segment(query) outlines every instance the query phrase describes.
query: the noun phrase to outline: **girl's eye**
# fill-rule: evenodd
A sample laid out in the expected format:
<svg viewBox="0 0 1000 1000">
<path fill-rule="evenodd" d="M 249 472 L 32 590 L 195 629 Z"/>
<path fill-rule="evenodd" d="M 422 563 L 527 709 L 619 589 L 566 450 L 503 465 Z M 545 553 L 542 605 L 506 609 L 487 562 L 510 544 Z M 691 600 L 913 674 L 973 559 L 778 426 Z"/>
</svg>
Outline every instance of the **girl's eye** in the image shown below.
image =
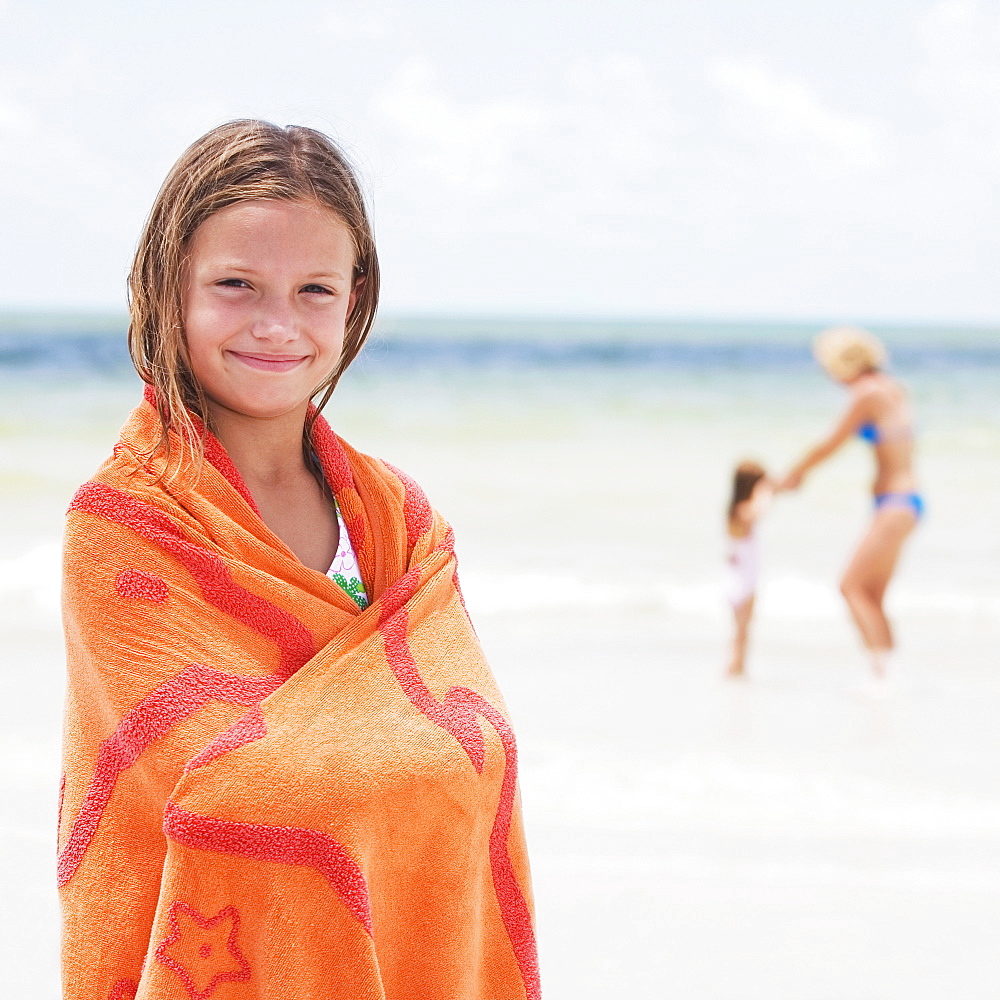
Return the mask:
<svg viewBox="0 0 1000 1000">
<path fill-rule="evenodd" d="M 314 284 L 310 284 L 303 287 L 302 291 L 307 293 L 329 295 L 333 294 L 330 289 L 320 285 Z"/>
<path fill-rule="evenodd" d="M 249 287 L 245 281 L 241 279 L 231 278 L 217 282 L 217 285 L 224 287 L 240 288 Z"/>
</svg>

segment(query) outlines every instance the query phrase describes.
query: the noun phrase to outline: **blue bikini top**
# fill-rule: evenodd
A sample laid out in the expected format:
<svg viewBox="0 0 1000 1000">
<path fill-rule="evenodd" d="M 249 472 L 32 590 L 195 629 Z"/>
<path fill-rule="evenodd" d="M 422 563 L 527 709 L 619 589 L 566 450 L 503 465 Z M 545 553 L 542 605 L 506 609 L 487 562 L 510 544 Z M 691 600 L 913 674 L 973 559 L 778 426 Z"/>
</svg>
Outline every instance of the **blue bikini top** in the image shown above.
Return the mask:
<svg viewBox="0 0 1000 1000">
<path fill-rule="evenodd" d="M 889 441 L 896 441 L 911 440 L 913 436 L 913 427 L 900 428 L 888 432 L 882 431 L 875 422 L 866 422 L 858 427 L 856 433 L 859 438 L 874 446 Z"/>
<path fill-rule="evenodd" d="M 861 425 L 856 432 L 859 438 L 873 445 L 879 444 L 883 439 L 882 435 L 877 425 L 873 422 L 868 422 Z"/>
</svg>

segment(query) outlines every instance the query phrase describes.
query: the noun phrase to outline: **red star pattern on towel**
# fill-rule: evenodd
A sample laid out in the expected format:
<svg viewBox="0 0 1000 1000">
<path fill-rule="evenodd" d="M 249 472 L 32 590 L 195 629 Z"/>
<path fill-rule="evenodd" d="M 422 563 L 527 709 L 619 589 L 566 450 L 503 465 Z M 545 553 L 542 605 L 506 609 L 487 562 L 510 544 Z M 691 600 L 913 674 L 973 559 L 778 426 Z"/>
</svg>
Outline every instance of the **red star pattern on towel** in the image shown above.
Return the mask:
<svg viewBox="0 0 1000 1000">
<path fill-rule="evenodd" d="M 119 980 L 114 984 L 107 1000 L 135 1000 L 138 987 L 137 981 L 128 978 Z"/>
<path fill-rule="evenodd" d="M 156 949 L 156 959 L 178 975 L 192 1000 L 207 1000 L 221 983 L 229 981 L 247 981 L 251 975 L 250 967 L 237 944 L 240 923 L 238 911 L 232 906 L 227 906 L 212 918 L 205 917 L 185 902 L 176 901 L 170 906 L 169 917 L 170 932 Z"/>
</svg>

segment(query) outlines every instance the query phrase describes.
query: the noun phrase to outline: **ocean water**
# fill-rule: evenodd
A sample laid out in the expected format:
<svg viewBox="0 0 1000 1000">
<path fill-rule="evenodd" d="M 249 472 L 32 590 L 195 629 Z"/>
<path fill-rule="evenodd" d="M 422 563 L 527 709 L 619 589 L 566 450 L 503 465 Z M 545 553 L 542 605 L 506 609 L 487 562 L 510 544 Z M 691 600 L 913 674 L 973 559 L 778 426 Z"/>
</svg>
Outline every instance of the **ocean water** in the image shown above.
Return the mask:
<svg viewBox="0 0 1000 1000">
<path fill-rule="evenodd" d="M 810 361 L 812 325 L 426 318 L 384 321 L 326 410 L 343 437 L 411 472 L 456 528 L 464 590 L 519 730 L 525 815 L 533 859 L 545 996 L 553 1000 L 591 997 L 828 1000 L 938 997 L 942 989 L 969 999 L 1000 996 L 1000 961 L 992 933 L 1000 906 L 1000 782 L 996 767 L 1000 705 L 1000 330 L 882 328 L 897 373 L 911 388 L 919 425 L 919 469 L 930 512 L 908 545 L 887 601 L 901 640 L 897 684 L 885 699 L 859 695 L 865 665 L 837 592 L 837 577 L 868 518 L 871 457 L 861 443 L 849 443 L 794 495 L 778 498 L 762 529 L 765 564 L 746 683 L 720 679 L 729 624 L 721 593 L 722 513 L 732 466 L 746 456 L 781 472 L 834 421 L 844 397 Z M 73 491 L 105 457 L 140 388 L 129 366 L 118 316 L 2 316 L 0 320 L 0 627 L 3 633 L 2 759 L 4 884 L 12 886 L 0 936 L 0 962 L 21 997 L 50 997 L 56 993 L 56 911 L 51 883 L 62 678 L 57 571 L 62 513 Z"/>
</svg>

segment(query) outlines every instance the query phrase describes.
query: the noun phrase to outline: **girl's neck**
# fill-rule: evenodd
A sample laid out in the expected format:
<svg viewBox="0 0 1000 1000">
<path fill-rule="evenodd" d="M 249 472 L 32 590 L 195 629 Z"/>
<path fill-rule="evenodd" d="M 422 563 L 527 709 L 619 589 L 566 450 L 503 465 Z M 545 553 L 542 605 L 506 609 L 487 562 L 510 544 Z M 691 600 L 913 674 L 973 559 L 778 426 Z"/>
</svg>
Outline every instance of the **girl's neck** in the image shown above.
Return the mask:
<svg viewBox="0 0 1000 1000">
<path fill-rule="evenodd" d="M 213 407 L 210 414 L 212 430 L 252 492 L 255 484 L 273 485 L 299 477 L 307 468 L 302 446 L 305 410 L 268 420 L 254 418 Z"/>
</svg>

